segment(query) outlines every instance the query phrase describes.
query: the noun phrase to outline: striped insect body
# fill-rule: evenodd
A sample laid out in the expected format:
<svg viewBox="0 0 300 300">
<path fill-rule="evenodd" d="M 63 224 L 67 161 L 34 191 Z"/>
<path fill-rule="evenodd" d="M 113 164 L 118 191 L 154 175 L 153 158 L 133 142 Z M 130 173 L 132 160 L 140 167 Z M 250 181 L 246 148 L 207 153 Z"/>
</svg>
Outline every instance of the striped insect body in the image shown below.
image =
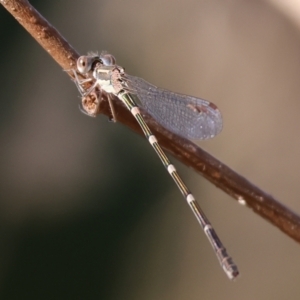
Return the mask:
<svg viewBox="0 0 300 300">
<path fill-rule="evenodd" d="M 116 59 L 111 54 L 105 53 L 98 54 L 90 53 L 88 55 L 80 57 L 77 61 L 77 69 L 73 71 L 74 77 L 74 81 L 81 95 L 84 102 L 83 107 L 88 115 L 95 116 L 99 105 L 102 91 L 107 93 L 113 119 L 116 120 L 116 117 L 110 95 L 112 94 L 118 97 L 125 105 L 135 118 L 142 130 L 146 138 L 153 148 L 185 199 L 203 230 L 214 250 L 221 266 L 229 279 L 234 279 L 238 276 L 239 272 L 237 267 L 223 245 L 212 226 L 192 194 L 179 175 L 176 169 L 164 152 L 145 121 L 133 96 L 137 97 L 143 106 L 158 122 L 171 131 L 186 138 L 195 139 L 205 139 L 213 137 L 221 131 L 222 127 L 222 118 L 218 109 L 214 104 L 202 99 L 176 93 L 159 88 L 138 77 L 131 76 L 125 73 L 123 68 L 116 64 Z M 84 79 L 79 78 L 77 72 L 81 75 Z M 87 83 L 91 85 L 89 88 L 86 87 Z"/>
</svg>

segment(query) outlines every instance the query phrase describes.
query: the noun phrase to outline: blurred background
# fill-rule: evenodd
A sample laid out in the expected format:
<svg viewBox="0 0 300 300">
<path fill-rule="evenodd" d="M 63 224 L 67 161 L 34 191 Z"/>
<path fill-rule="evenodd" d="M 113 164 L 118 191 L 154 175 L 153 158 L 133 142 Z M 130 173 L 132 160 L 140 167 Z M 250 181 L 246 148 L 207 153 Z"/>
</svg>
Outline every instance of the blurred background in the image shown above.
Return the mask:
<svg viewBox="0 0 300 300">
<path fill-rule="evenodd" d="M 106 117 L 90 118 L 80 112 L 78 91 L 69 78 L 53 60 L 12 17 L 4 8 L 0 7 L 1 72 L 0 151 L 0 299 L 228 299 L 299 299 L 300 245 L 218 189 L 190 169 L 172 159 L 209 218 L 240 270 L 242 276 L 234 283 L 228 280 L 221 269 L 209 244 L 181 195 L 146 140 L 119 124 L 110 123 Z M 204 149 L 295 211 L 300 213 L 300 138 L 299 134 L 300 98 L 300 0 L 227 0 L 145 1 L 131 0 L 30 1 L 82 55 L 91 50 L 107 50 L 116 56 L 118 62 L 129 74 L 141 77 L 158 86 L 207 99 L 219 106 L 224 118 L 224 131 L 214 139 L 197 143 Z"/>
</svg>

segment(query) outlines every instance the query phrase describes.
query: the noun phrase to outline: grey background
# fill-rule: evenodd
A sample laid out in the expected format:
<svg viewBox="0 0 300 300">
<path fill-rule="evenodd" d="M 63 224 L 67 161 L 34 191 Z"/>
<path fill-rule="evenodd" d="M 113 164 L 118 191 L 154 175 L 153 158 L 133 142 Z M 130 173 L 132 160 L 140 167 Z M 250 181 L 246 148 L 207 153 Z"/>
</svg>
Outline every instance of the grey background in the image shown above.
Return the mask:
<svg viewBox="0 0 300 300">
<path fill-rule="evenodd" d="M 181 196 L 146 140 L 136 135 L 120 124 L 111 124 L 104 115 L 94 119 L 81 114 L 78 109 L 79 98 L 75 86 L 51 58 L 4 9 L 0 7 L 1 61 L 0 163 L 0 299 L 257 299 L 299 299 L 300 247 L 294 241 L 213 186 L 190 169 L 173 160 L 238 265 L 242 275 L 235 283 L 229 282 L 218 265 L 210 246 Z M 203 148 L 295 211 L 300 211 L 299 186 L 300 42 L 299 28 L 285 16 L 264 1 L 195 1 L 136 1 L 37 1 L 30 1 L 64 36 L 82 54 L 92 50 L 106 50 L 112 53 L 129 74 L 141 77 L 158 86 L 208 99 L 218 105 L 224 117 L 224 130 L 218 137 L 198 144 Z"/>
</svg>

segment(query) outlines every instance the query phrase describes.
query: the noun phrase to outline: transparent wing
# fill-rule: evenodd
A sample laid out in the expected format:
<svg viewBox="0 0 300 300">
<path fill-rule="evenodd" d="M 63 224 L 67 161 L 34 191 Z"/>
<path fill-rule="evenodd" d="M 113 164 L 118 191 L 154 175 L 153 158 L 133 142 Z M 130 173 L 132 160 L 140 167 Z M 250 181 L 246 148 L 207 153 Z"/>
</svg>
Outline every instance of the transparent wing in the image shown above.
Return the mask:
<svg viewBox="0 0 300 300">
<path fill-rule="evenodd" d="M 125 79 L 128 85 L 130 92 L 137 96 L 145 109 L 162 125 L 171 131 L 183 137 L 191 139 L 206 139 L 211 138 L 218 134 L 222 129 L 222 117 L 220 112 L 214 104 L 202 99 L 172 92 L 157 87 L 140 78 L 132 76 L 126 74 Z"/>
</svg>

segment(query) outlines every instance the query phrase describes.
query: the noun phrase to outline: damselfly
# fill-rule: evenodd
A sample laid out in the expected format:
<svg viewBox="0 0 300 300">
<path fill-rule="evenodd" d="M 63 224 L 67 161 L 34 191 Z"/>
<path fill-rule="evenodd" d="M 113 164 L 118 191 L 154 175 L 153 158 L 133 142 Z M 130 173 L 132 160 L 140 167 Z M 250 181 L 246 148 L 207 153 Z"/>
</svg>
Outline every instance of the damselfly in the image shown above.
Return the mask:
<svg viewBox="0 0 300 300">
<path fill-rule="evenodd" d="M 96 105 L 84 105 L 83 108 L 88 115 L 95 116 L 101 99 L 101 93 L 104 92 L 108 95 L 109 102 L 112 113 L 113 120 L 116 121 L 116 117 L 110 95 L 115 95 L 122 101 L 135 118 L 140 126 L 149 142 L 152 146 L 187 202 L 210 242 L 222 267 L 229 279 L 233 279 L 237 277 L 239 272 L 237 267 L 221 242 L 212 226 L 192 194 L 179 175 L 158 143 L 156 138 L 152 133 L 141 114 L 135 100 L 136 96 L 145 109 L 162 125 L 171 131 L 181 136 L 191 139 L 204 139 L 211 138 L 218 134 L 222 128 L 222 117 L 217 107 L 213 104 L 205 100 L 198 98 L 175 93 L 157 87 L 140 78 L 126 74 L 123 68 L 117 65 L 114 56 L 103 51 L 100 55 L 92 53 L 85 56 L 81 56 L 77 61 L 77 70 L 72 70 L 74 75 L 74 81 L 83 99 L 90 97 L 94 98 Z M 90 83 L 90 87 L 86 88 L 86 83 Z M 79 78 L 78 73 L 85 79 Z"/>
</svg>

